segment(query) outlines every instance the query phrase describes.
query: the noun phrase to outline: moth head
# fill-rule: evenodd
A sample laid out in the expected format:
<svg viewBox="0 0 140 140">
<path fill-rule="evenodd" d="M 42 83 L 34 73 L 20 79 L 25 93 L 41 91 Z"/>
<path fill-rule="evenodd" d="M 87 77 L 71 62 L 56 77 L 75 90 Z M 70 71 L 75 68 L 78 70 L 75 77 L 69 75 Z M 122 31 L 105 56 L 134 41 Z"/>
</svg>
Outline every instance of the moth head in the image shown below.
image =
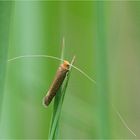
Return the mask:
<svg viewBox="0 0 140 140">
<path fill-rule="evenodd" d="M 68 61 L 64 60 L 63 64 L 61 65 L 63 68 L 68 70 L 70 66 L 70 63 Z"/>
</svg>

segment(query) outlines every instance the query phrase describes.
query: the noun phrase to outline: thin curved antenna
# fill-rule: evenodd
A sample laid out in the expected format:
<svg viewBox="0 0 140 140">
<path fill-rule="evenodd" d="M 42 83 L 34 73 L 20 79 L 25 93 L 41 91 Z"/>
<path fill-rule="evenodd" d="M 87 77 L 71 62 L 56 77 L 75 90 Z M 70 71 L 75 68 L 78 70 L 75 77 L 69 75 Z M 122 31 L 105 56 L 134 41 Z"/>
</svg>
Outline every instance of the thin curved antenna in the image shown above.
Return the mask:
<svg viewBox="0 0 140 140">
<path fill-rule="evenodd" d="M 112 103 L 112 106 L 115 112 L 123 124 L 131 133 L 132 134 L 136 137 L 136 134 L 131 130 L 127 124 L 124 119 L 119 112 Z"/>
<path fill-rule="evenodd" d="M 50 58 L 61 61 L 65 61 L 62 59 L 54 56 L 48 55 L 20 55 L 22 56 L 13 57 L 15 58 L 8 59 L 8 62 L 12 61 L 23 58 L 38 58 L 36 57 L 41 58 Z"/>
<path fill-rule="evenodd" d="M 8 59 L 8 62 L 23 58 L 49 58 L 61 61 L 65 61 L 62 59 L 54 56 L 48 55 L 20 55 L 22 56 L 13 57 L 15 58 Z M 78 71 L 82 74 L 92 82 L 96 84 L 96 81 L 93 79 L 87 74 L 83 71 L 77 67 L 71 64 L 71 68 L 72 67 Z"/>
<path fill-rule="evenodd" d="M 86 77 L 91 81 L 96 84 L 96 81 L 93 79 L 83 71 L 77 67 L 73 65 L 71 65 L 71 66 L 82 74 Z"/>
</svg>

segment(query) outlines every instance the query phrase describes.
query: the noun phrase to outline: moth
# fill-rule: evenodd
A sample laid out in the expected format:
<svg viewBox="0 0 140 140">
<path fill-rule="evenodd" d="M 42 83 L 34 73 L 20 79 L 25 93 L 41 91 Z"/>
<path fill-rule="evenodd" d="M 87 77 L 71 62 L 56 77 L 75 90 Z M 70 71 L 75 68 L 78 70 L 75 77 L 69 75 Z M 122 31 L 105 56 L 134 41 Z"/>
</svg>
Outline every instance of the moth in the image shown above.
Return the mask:
<svg viewBox="0 0 140 140">
<path fill-rule="evenodd" d="M 46 95 L 43 100 L 44 105 L 47 106 L 49 105 L 55 96 L 57 92 L 61 86 L 68 72 L 70 67 L 70 63 L 68 61 L 64 60 L 64 61 L 59 67 L 57 71 L 53 81 Z"/>
</svg>

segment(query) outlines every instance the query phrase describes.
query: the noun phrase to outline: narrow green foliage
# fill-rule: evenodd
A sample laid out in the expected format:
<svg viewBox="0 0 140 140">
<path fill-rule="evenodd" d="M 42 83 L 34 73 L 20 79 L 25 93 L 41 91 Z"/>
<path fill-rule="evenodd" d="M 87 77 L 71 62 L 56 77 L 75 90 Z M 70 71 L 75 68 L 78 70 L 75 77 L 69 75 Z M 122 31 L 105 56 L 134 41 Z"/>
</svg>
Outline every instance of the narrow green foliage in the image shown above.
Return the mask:
<svg viewBox="0 0 140 140">
<path fill-rule="evenodd" d="M 106 50 L 107 46 L 106 39 L 106 32 L 107 34 L 106 27 L 106 18 L 105 20 L 106 15 L 105 2 L 97 2 L 97 38 L 96 57 L 97 75 L 97 84 L 98 100 L 99 114 L 98 112 L 99 117 L 98 118 L 100 119 L 99 130 L 100 134 L 99 134 L 101 138 L 110 138 L 110 129 L 109 122 L 110 124 L 109 117 L 109 96 L 108 85 L 107 62 L 107 54 Z"/>
<path fill-rule="evenodd" d="M 52 125 L 54 121 L 54 119 L 58 106 L 59 102 L 62 96 L 62 85 L 59 89 L 58 93 L 57 93 L 55 98 L 54 100 L 54 104 L 53 108 L 54 106 L 53 110 L 52 121 L 51 122 L 50 133 L 51 135 Z M 65 41 L 63 36 L 62 43 L 61 56 L 62 61 L 64 59 L 65 45 Z M 55 134 L 56 138 L 57 137 L 58 127 L 57 128 Z M 61 60 L 60 64 L 63 63 Z"/>
<path fill-rule="evenodd" d="M 56 98 L 54 104 L 54 109 L 52 119 L 50 130 L 49 139 L 57 139 L 57 135 L 59 124 L 60 118 L 62 107 L 62 106 L 64 99 L 65 95 L 69 80 L 70 76 L 71 70 L 70 70 L 65 79 L 64 82 L 58 92 L 56 97 L 54 98 Z M 59 98 L 59 102 L 58 100 Z"/>
<path fill-rule="evenodd" d="M 62 106 L 64 99 L 65 95 L 69 80 L 71 71 L 71 67 L 70 65 L 70 69 L 66 76 L 66 77 L 62 85 L 58 91 L 55 98 L 54 103 L 53 113 L 52 118 L 50 129 L 49 135 L 49 139 L 57 139 L 58 137 L 58 131 L 60 118 L 62 107 Z M 65 44 L 64 39 L 63 37 L 62 49 L 61 54 L 61 59 L 64 59 L 64 51 L 65 47 L 64 42 Z M 72 65 L 74 62 L 75 56 L 74 58 L 73 56 L 73 59 L 71 63 Z"/>
<path fill-rule="evenodd" d="M 3 96 L 4 83 L 6 67 L 7 59 L 8 50 L 9 40 L 9 30 L 10 22 L 11 12 L 12 2 L 2 2 L 1 0 L 0 5 L 0 114 L 1 112 L 1 108 Z M 1 117 L 1 113 L 0 115 Z"/>
</svg>

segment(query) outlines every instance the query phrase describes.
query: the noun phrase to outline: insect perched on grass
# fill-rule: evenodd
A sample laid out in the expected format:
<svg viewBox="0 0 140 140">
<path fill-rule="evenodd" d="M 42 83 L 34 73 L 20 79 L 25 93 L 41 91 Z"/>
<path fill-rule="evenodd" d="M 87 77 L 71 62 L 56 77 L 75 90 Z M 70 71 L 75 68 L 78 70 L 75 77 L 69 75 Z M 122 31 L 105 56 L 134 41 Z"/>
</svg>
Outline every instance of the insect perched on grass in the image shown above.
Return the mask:
<svg viewBox="0 0 140 140">
<path fill-rule="evenodd" d="M 61 86 L 66 76 L 66 75 L 70 69 L 72 67 L 78 71 L 88 79 L 95 84 L 96 84 L 96 81 L 93 79 L 87 74 L 82 70 L 74 65 L 73 65 L 75 58 L 74 56 L 71 63 L 70 63 L 67 61 L 57 57 L 49 55 L 22 55 L 20 56 L 19 56 L 9 59 L 8 62 L 13 61 L 18 59 L 27 58 L 48 58 L 56 60 L 63 62 L 63 64 L 61 64 L 57 71 L 55 78 L 48 92 L 43 101 L 43 105 L 48 106 L 52 100 L 53 98 L 56 94 L 56 93 Z"/>
<path fill-rule="evenodd" d="M 68 61 L 64 60 L 64 61 L 60 66 L 57 71 L 55 77 L 51 86 L 46 96 L 45 96 L 43 101 L 46 106 L 48 106 L 49 105 L 56 94 L 58 90 L 62 84 L 65 78 L 68 71 L 69 71 L 70 63 Z"/>
<path fill-rule="evenodd" d="M 54 59 L 59 61 L 63 61 L 63 64 L 61 64 L 57 71 L 55 78 L 49 90 L 47 95 L 46 95 L 44 99 L 44 103 L 47 107 L 49 105 L 53 98 L 56 94 L 56 93 L 61 86 L 70 68 L 71 67 L 72 67 L 78 71 L 93 83 L 96 84 L 96 81 L 93 79 L 87 74 L 82 70 L 77 67 L 73 65 L 73 63 L 70 64 L 69 62 L 57 57 L 48 55 L 20 55 L 22 56 L 13 57 L 15 58 L 8 59 L 8 62 L 23 58 L 47 58 Z M 117 115 L 120 119 L 123 124 L 131 133 L 132 134 L 135 136 L 137 135 L 129 128 L 127 124 L 123 118 L 114 106 L 115 105 L 112 105 L 113 109 Z"/>
</svg>

